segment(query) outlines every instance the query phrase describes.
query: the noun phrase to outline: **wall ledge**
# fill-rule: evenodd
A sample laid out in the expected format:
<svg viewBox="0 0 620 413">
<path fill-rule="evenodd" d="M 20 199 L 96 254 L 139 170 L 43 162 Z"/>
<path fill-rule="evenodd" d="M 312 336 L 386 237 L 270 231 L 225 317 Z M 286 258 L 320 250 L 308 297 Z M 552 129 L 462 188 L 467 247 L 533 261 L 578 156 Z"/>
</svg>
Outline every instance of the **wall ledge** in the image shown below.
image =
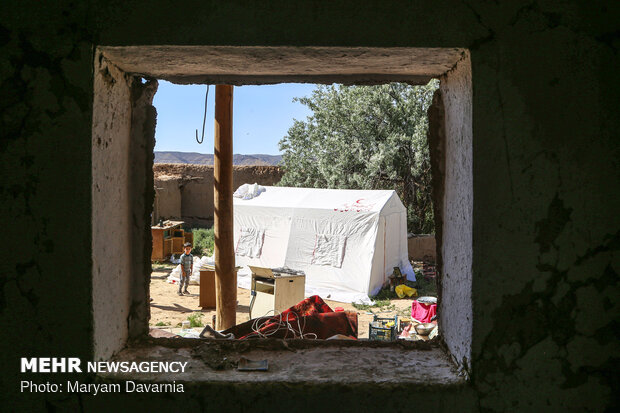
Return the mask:
<svg viewBox="0 0 620 413">
<path fill-rule="evenodd" d="M 114 357 L 112 361 L 176 361 L 188 363 L 183 373 L 100 373 L 101 377 L 114 380 L 134 380 L 152 382 L 189 382 L 254 383 L 323 384 L 352 385 L 356 384 L 438 386 L 463 386 L 468 381 L 458 374 L 456 367 L 437 342 L 423 342 L 386 343 L 362 341 L 325 341 L 268 339 L 259 341 L 224 341 L 189 339 L 147 339 L 140 342 L 135 342 Z M 268 360 L 270 369 L 266 372 L 244 372 L 236 370 L 235 363 L 241 356 L 254 360 Z M 217 370 L 209 366 L 227 362 L 230 368 Z"/>
</svg>

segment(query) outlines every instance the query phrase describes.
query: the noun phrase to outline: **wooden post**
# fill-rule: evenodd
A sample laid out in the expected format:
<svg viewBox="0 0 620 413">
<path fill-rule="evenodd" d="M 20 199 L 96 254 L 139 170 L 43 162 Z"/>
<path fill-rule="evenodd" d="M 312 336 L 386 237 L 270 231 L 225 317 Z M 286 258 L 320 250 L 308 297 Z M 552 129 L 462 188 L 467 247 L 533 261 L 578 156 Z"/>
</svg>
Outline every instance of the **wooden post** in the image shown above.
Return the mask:
<svg viewBox="0 0 620 413">
<path fill-rule="evenodd" d="M 216 330 L 222 330 L 234 326 L 236 322 L 237 288 L 237 280 L 235 266 L 233 223 L 233 156 L 232 131 L 233 86 L 229 85 L 216 85 L 215 106 L 214 168 L 214 235 L 216 306 Z"/>
</svg>

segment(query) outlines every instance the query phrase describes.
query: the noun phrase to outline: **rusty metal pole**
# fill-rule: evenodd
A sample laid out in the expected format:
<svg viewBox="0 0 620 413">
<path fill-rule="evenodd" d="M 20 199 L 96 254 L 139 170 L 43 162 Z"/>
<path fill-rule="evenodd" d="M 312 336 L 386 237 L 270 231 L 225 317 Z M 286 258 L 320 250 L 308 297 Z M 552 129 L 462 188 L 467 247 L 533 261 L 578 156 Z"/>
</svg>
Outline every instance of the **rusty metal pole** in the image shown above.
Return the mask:
<svg viewBox="0 0 620 413">
<path fill-rule="evenodd" d="M 214 237 L 216 301 L 216 329 L 221 330 L 234 326 L 236 322 L 237 288 L 237 278 L 235 268 L 233 221 L 233 150 L 232 137 L 233 85 L 217 85 L 215 97 L 215 127 L 214 150 Z"/>
</svg>

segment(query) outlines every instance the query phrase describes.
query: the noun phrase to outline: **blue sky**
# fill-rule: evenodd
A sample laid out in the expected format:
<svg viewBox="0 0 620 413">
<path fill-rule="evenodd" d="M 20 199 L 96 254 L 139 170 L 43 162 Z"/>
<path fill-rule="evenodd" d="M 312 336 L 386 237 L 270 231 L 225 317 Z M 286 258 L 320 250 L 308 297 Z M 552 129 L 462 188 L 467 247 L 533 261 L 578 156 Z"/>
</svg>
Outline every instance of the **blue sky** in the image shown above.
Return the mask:
<svg viewBox="0 0 620 413">
<path fill-rule="evenodd" d="M 311 114 L 307 107 L 297 102 L 292 102 L 293 97 L 309 96 L 316 86 L 312 84 L 280 84 L 276 85 L 244 86 L 235 87 L 233 94 L 233 151 L 237 154 L 279 154 L 278 145 L 279 140 L 286 135 L 288 130 L 293 123 L 293 119 L 304 120 Z M 155 151 L 174 151 L 208 153 L 213 153 L 214 115 L 214 105 L 215 87 L 211 86 L 209 90 L 207 118 L 205 126 L 205 138 L 202 144 L 196 143 L 195 132 L 197 128 L 200 138 L 202 127 L 206 85 L 177 85 L 164 81 L 159 81 L 159 87 L 154 99 L 154 105 L 157 110 L 156 140 Z"/>
</svg>

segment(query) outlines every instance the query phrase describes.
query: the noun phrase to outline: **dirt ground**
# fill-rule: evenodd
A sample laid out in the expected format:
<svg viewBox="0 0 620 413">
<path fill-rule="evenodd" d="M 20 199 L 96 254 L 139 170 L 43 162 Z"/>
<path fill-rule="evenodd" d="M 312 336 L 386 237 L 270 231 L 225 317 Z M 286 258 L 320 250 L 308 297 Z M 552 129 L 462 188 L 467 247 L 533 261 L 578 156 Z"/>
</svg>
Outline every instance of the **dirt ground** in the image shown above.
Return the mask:
<svg viewBox="0 0 620 413">
<path fill-rule="evenodd" d="M 190 285 L 188 290 L 192 294 L 180 296 L 176 293 L 179 286 L 167 283 L 166 278 L 174 267 L 158 265 L 154 269 L 151 278 L 150 289 L 151 303 L 151 317 L 149 325 L 169 332 L 176 333 L 180 331 L 181 323 L 194 313 L 202 313 L 202 323 L 212 325 L 212 318 L 215 314 L 215 309 L 203 309 L 199 307 L 199 285 Z M 399 318 L 408 317 L 410 313 L 412 298 L 390 300 L 390 305 L 382 307 L 374 307 L 367 310 L 358 310 L 349 303 L 343 303 L 325 299 L 325 301 L 331 308 L 340 307 L 347 311 L 355 311 L 358 315 L 358 338 L 363 339 L 369 337 L 369 325 L 375 313 L 379 317 L 392 317 L 399 314 Z M 249 320 L 250 290 L 238 288 L 237 323 L 241 323 Z M 203 328 L 195 328 L 195 331 L 200 332 Z"/>
</svg>

